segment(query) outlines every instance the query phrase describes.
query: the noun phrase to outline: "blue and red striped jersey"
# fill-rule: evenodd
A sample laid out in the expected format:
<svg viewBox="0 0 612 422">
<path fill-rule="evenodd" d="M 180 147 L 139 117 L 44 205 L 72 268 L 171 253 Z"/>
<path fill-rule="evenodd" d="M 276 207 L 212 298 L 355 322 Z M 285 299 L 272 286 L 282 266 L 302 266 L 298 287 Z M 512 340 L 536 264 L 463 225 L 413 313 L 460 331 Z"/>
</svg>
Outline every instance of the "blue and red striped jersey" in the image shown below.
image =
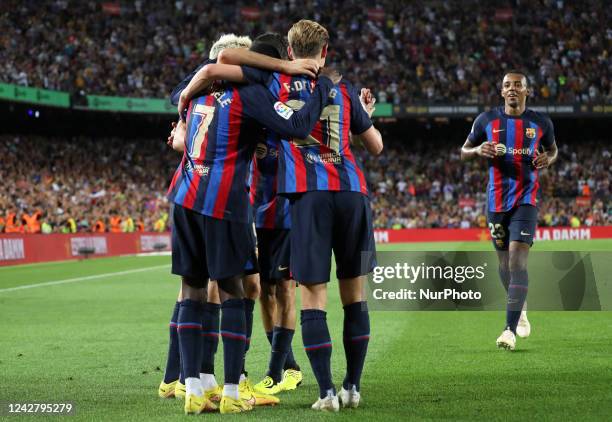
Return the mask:
<svg viewBox="0 0 612 422">
<path fill-rule="evenodd" d="M 495 144 L 503 144 L 505 148 L 505 153 L 489 160 L 488 209 L 492 212 L 505 212 L 519 205 L 527 204 L 536 206 L 539 187 L 538 171 L 532 164 L 536 152 L 540 146 L 549 147 L 555 143 L 553 123 L 547 116 L 527 108 L 521 116 L 510 116 L 504 113 L 504 107 L 498 107 L 487 112 L 481 113 L 477 118 L 467 139 L 474 145 L 479 145 L 484 142 L 491 142 Z"/>
<path fill-rule="evenodd" d="M 281 138 L 274 132 L 268 130 L 264 141 L 257 144 L 255 152 L 255 158 L 251 163 L 249 182 L 251 203 L 254 209 L 254 218 L 256 228 L 272 229 L 291 229 L 291 223 L 289 209 L 289 202 L 287 198 L 277 195 L 277 180 Z"/>
<path fill-rule="evenodd" d="M 168 193 L 169 200 L 184 207 L 210 217 L 246 223 L 252 220 L 249 211 L 247 173 L 257 143 L 263 139 L 263 125 L 285 137 L 304 136 L 311 131 L 318 119 L 332 86 L 332 81 L 323 77 L 315 88 L 314 94 L 303 110 L 293 113 L 277 106 L 275 97 L 261 85 L 224 85 L 216 92 L 193 99 L 189 105 L 187 115 L 187 128 L 183 158 L 172 179 Z"/>
<path fill-rule="evenodd" d="M 353 191 L 368 194 L 367 184 L 362 167 L 351 150 L 350 134 L 359 135 L 372 126 L 371 120 L 361 105 L 356 89 L 344 79 L 331 90 L 327 105 L 323 110 L 320 119 L 309 136 L 302 138 L 282 139 L 281 144 L 281 152 L 278 171 L 278 194 L 287 194 L 318 190 L 329 191 Z M 263 84 L 283 104 L 295 110 L 299 110 L 311 95 L 314 82 L 303 76 L 290 76 L 243 67 L 243 71 L 249 82 Z"/>
</svg>

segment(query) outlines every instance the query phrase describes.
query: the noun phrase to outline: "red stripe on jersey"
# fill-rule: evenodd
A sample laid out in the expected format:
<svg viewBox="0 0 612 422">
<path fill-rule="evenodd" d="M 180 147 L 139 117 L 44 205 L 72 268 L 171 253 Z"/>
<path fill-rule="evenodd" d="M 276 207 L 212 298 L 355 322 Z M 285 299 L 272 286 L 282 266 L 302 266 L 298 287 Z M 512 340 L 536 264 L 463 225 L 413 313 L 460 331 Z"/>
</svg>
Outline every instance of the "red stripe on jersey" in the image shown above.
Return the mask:
<svg viewBox="0 0 612 422">
<path fill-rule="evenodd" d="M 516 180 L 517 181 L 514 202 L 511 207 L 514 207 L 519 202 L 519 198 L 523 195 L 523 191 L 522 154 L 514 154 L 513 157 Z M 524 134 L 523 119 L 515 119 L 515 131 L 514 148 L 522 151 L 524 140 Z"/>
<path fill-rule="evenodd" d="M 305 192 L 307 189 L 306 170 L 302 155 L 298 148 L 291 142 L 291 153 L 295 166 L 296 188 L 295 192 Z"/>
<path fill-rule="evenodd" d="M 224 217 L 224 213 L 230 192 L 235 171 L 235 164 L 238 156 L 237 152 L 238 146 L 238 142 L 241 128 L 242 112 L 242 104 L 238 90 L 233 88 L 233 97 L 229 112 L 228 133 L 228 144 L 226 148 L 226 153 L 222 176 L 213 212 L 213 217 L 221 219 Z"/>
<path fill-rule="evenodd" d="M 289 92 L 288 85 L 290 88 L 290 85 L 292 78 L 291 76 L 283 74 L 280 74 L 279 79 L 280 86 L 279 93 L 279 101 L 283 102 L 283 103 L 287 101 L 289 98 L 290 90 Z"/>
<path fill-rule="evenodd" d="M 534 173 L 535 181 L 533 190 L 531 194 L 530 200 L 530 204 L 536 206 L 537 193 L 539 189 L 539 171 L 536 169 L 534 169 Z M 538 125 L 536 137 L 536 141 L 534 147 L 534 154 L 539 148 L 540 141 L 543 134 L 541 129 Z"/>
<path fill-rule="evenodd" d="M 340 149 L 343 150 L 346 157 L 353 165 L 358 176 L 361 192 L 367 195 L 368 191 L 365 177 L 358 165 L 350 147 L 350 128 L 351 104 L 349 99 L 350 97 L 347 90 L 346 85 L 342 84 L 340 85 L 343 101 L 343 105 L 347 105 L 343 110 L 343 118 L 342 125 L 343 129 L 341 134 L 340 145 Z"/>
<path fill-rule="evenodd" d="M 494 185 L 494 202 L 495 200 L 494 208 L 496 212 L 502 212 L 502 193 L 503 189 L 502 180 L 502 176 L 500 168 L 501 164 L 501 159 L 496 157 L 493 161 L 494 179 L 493 183 Z M 492 121 L 492 130 L 493 144 L 499 144 L 499 135 L 500 119 L 496 119 Z"/>
</svg>

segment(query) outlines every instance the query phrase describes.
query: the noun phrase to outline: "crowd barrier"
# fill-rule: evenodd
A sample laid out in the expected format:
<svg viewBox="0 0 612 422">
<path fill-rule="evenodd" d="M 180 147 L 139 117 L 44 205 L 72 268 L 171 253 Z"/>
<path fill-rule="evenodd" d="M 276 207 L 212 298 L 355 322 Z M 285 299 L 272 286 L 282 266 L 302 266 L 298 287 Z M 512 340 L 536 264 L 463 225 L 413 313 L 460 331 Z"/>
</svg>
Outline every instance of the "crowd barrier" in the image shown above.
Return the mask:
<svg viewBox="0 0 612 422">
<path fill-rule="evenodd" d="M 0 266 L 29 263 L 79 259 L 90 257 L 129 255 L 170 250 L 170 233 L 121 233 L 79 234 L 52 234 L 46 235 L 0 234 Z M 400 230 L 375 230 L 375 238 L 377 243 L 476 241 L 486 241 L 491 238 L 488 229 L 402 229 Z M 612 226 L 571 228 L 567 227 L 537 228 L 535 240 L 571 240 L 612 239 Z"/>
</svg>

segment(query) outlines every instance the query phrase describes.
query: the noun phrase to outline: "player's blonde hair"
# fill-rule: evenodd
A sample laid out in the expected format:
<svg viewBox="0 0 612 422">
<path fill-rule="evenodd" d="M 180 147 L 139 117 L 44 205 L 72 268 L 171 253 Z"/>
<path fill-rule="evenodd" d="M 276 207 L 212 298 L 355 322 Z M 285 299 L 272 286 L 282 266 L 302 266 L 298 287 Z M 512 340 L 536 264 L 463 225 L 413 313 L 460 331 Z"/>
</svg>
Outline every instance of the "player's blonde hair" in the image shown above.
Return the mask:
<svg viewBox="0 0 612 422">
<path fill-rule="evenodd" d="M 252 41 L 249 36 L 238 36 L 232 33 L 227 34 L 223 34 L 212 46 L 209 53 L 209 59 L 213 60 L 216 59 L 221 51 L 228 48 L 247 48 L 247 49 L 251 47 Z"/>
<path fill-rule="evenodd" d="M 328 42 L 329 40 L 329 36 L 328 32 L 323 26 L 316 22 L 311 20 L 302 19 L 293 25 L 288 32 L 288 41 L 294 57 L 298 58 L 313 57 L 319 54 Z"/>
</svg>

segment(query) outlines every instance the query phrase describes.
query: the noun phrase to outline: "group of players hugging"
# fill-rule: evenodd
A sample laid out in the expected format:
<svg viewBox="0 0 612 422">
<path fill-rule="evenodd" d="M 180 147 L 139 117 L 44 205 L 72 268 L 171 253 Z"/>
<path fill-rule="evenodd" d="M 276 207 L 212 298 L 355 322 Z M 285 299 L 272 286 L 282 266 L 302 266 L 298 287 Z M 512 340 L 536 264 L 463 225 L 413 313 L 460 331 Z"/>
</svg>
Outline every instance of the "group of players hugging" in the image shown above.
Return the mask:
<svg viewBox="0 0 612 422">
<path fill-rule="evenodd" d="M 383 152 L 382 136 L 370 121 L 376 102 L 369 89 L 358 90 L 325 63 L 329 46 L 329 32 L 315 21 L 301 20 L 293 25 L 286 36 L 268 32 L 251 41 L 248 37 L 225 34 L 211 48 L 208 59 L 177 85 L 170 97 L 180 113 L 167 142 L 183 156 L 169 187 L 168 198 L 173 205 L 172 273 L 181 277 L 181 286 L 170 324 L 170 342 L 165 374 L 158 393 L 162 398 L 183 398 L 185 414 L 205 412 L 240 413 L 259 405 L 277 405 L 280 392 L 297 389 L 304 377 L 291 348 L 296 322 L 296 290 L 299 285 L 302 306 L 300 317 L 303 345 L 320 390 L 312 410 L 337 411 L 342 407 L 358 408 L 361 399 L 360 385 L 370 334 L 370 324 L 365 292 L 366 276 L 375 267 L 375 248 L 369 195 L 364 171 L 353 151 L 357 146 L 375 156 Z M 528 90 L 526 76 L 516 72 L 505 75 L 503 93 L 507 106 L 478 117 L 462 151 L 463 158 L 482 156 L 489 160 L 493 178 L 489 187 L 491 232 L 500 255 L 500 271 L 512 301 L 505 330 L 497 344 L 514 349 L 514 332 L 527 321 L 523 308 L 527 289 L 526 258 L 535 228 L 534 212 L 523 207 L 535 207 L 537 172 L 556 158 L 551 121 L 524 109 Z M 331 362 L 332 342 L 326 320 L 327 283 L 330 279 L 332 251 L 335 259 L 339 293 L 344 312 L 343 339 L 347 370 L 339 391 L 332 380 Z M 260 300 L 263 325 L 272 348 L 266 377 L 253 386 L 247 375 L 245 362 L 253 328 L 255 300 Z M 224 385 L 216 384 L 214 360 L 220 337 L 222 341 Z M 498 155 L 497 143 L 513 150 L 533 150 L 520 158 L 524 170 L 515 159 Z M 540 139 L 549 152 L 537 155 Z M 507 111 L 509 97 L 515 108 Z"/>
</svg>

